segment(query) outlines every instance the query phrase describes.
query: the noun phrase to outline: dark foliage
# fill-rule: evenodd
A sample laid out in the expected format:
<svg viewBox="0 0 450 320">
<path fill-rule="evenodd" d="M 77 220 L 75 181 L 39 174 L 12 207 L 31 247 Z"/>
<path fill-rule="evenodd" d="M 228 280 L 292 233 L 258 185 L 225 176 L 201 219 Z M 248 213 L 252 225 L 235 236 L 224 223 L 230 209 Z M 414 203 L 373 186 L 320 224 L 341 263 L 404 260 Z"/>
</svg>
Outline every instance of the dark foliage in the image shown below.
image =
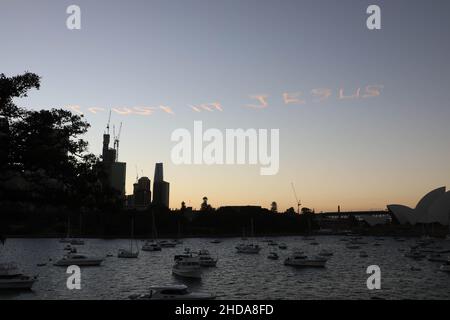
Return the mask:
<svg viewBox="0 0 450 320">
<path fill-rule="evenodd" d="M 120 203 L 116 194 L 107 188 L 103 182 L 105 178 L 99 158 L 87 152 L 88 143 L 80 137 L 87 132 L 89 125 L 81 116 L 62 109 L 40 110 L 28 110 L 17 106 L 14 102 L 15 98 L 25 97 L 30 89 L 40 89 L 40 78 L 31 72 L 9 78 L 0 73 L 0 144 L 2 145 L 0 159 L 0 211 L 4 220 L 6 214 L 20 216 L 36 213 L 38 227 L 46 220 L 46 216 L 53 216 L 56 211 L 62 220 L 66 220 L 65 213 L 116 209 Z"/>
</svg>

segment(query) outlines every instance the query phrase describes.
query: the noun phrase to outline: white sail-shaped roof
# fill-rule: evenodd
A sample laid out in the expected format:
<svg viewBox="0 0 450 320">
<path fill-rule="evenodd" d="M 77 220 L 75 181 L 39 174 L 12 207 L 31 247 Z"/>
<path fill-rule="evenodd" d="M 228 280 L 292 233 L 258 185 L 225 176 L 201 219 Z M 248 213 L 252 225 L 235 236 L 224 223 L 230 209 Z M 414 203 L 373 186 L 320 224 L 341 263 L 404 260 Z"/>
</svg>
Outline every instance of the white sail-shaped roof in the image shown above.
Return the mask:
<svg viewBox="0 0 450 320">
<path fill-rule="evenodd" d="M 436 201 L 445 194 L 446 188 L 445 186 L 433 190 L 425 195 L 418 203 L 416 206 L 414 214 L 416 218 L 416 223 L 428 223 L 428 219 L 427 217 L 429 209 L 433 204 Z"/>
<path fill-rule="evenodd" d="M 449 225 L 450 213 L 450 191 L 448 191 L 438 199 L 432 204 L 428 211 L 427 218 L 427 223 L 439 223 L 442 225 Z"/>
<path fill-rule="evenodd" d="M 407 223 L 411 224 L 415 224 L 414 209 L 411 208 L 403 205 L 399 205 L 393 204 L 395 205 L 389 205 L 387 206 L 390 212 L 391 211 L 400 224 L 407 224 Z"/>
<path fill-rule="evenodd" d="M 408 223 L 412 225 L 419 223 L 439 223 L 443 225 L 449 225 L 450 203 L 450 192 L 446 192 L 446 187 L 444 186 L 433 190 L 421 198 L 414 209 L 403 205 L 389 205 L 387 206 L 389 210 L 401 224 L 406 224 Z"/>
</svg>

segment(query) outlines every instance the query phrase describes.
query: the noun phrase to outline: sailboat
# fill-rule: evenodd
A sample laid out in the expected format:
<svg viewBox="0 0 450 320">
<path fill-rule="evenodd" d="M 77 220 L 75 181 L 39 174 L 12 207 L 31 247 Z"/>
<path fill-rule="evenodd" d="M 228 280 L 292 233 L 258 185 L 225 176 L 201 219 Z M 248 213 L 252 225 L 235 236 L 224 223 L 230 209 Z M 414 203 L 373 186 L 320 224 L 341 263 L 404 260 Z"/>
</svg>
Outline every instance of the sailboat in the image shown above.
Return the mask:
<svg viewBox="0 0 450 320">
<path fill-rule="evenodd" d="M 152 211 L 152 240 L 150 241 L 146 241 L 142 248 L 142 251 L 161 251 L 161 246 L 156 242 L 155 241 L 156 236 L 157 238 L 157 233 L 155 223 L 154 214 Z"/>
<path fill-rule="evenodd" d="M 68 214 L 67 225 L 67 233 L 65 238 L 62 238 L 58 241 L 61 243 L 69 243 L 71 242 L 70 235 L 70 218 Z"/>
<path fill-rule="evenodd" d="M 137 249 L 136 252 L 133 252 L 134 232 L 134 220 L 132 217 L 131 222 L 131 231 L 130 248 L 129 250 L 125 249 L 119 249 L 118 256 L 118 258 L 138 258 L 139 254 L 139 249 L 135 248 Z"/>
<path fill-rule="evenodd" d="M 62 238 L 58 241 L 61 243 L 68 243 L 72 245 L 84 245 L 84 240 L 80 239 L 74 239 L 70 237 L 71 231 L 70 217 L 68 214 L 67 227 L 67 233 L 65 238 Z M 81 214 L 80 216 L 80 231 L 81 229 Z"/>
<path fill-rule="evenodd" d="M 261 248 L 258 244 L 250 243 L 242 243 L 236 246 L 236 248 L 238 253 L 253 254 L 257 254 L 260 252 Z M 254 236 L 253 219 L 251 219 L 251 234 L 252 238 Z"/>
</svg>

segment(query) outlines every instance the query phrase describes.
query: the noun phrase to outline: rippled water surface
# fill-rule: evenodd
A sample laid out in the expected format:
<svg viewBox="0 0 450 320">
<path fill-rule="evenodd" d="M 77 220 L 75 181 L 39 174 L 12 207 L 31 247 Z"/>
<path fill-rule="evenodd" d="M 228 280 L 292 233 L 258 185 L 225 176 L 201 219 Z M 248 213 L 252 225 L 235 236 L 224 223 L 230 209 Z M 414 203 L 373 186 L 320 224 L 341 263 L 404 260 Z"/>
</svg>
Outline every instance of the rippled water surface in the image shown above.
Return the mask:
<svg viewBox="0 0 450 320">
<path fill-rule="evenodd" d="M 115 255 L 106 258 L 101 267 L 82 268 L 82 290 L 67 290 L 66 283 L 68 275 L 65 268 L 53 266 L 49 259 L 56 260 L 63 256 L 65 244 L 59 243 L 57 239 L 8 239 L 5 246 L 0 246 L 0 261 L 15 261 L 26 274 L 40 276 L 31 292 L 13 293 L 0 293 L 0 299 L 126 299 L 132 294 L 145 292 L 150 285 L 184 283 L 195 291 L 215 292 L 219 299 L 369 299 L 375 297 L 389 299 L 450 299 L 450 274 L 438 271 L 440 263 L 430 262 L 425 259 L 421 261 L 415 261 L 405 257 L 403 251 L 415 244 L 416 239 L 408 239 L 403 243 L 390 238 L 378 241 L 382 246 L 374 246 L 375 239 L 371 237 L 362 238 L 367 243 L 360 248 L 368 253 L 368 258 L 359 257 L 359 250 L 347 249 L 342 237 L 330 236 L 315 237 L 319 245 L 313 245 L 299 237 L 286 237 L 272 238 L 275 242 L 288 244 L 288 250 L 282 250 L 269 246 L 259 238 L 252 239 L 263 247 L 259 255 L 246 255 L 236 253 L 235 246 L 242 240 L 238 238 L 223 239 L 221 244 L 209 243 L 214 239 L 202 238 L 183 239 L 183 243 L 174 248 L 164 248 L 159 252 L 141 252 L 138 259 L 118 259 L 116 255 L 119 248 L 128 248 L 129 240 L 114 240 L 86 239 L 86 244 L 78 247 L 78 252 L 98 256 Z M 183 252 L 185 247 L 193 250 L 206 249 L 220 258 L 217 267 L 205 269 L 201 281 L 184 280 L 172 275 L 173 255 Z M 323 248 L 335 253 L 329 260 L 325 269 L 298 269 L 282 265 L 283 261 L 294 248 L 302 249 L 307 255 L 317 253 Z M 374 264 L 381 267 L 381 290 L 368 291 L 366 284 L 367 277 L 366 268 Z M 274 250 L 279 253 L 280 259 L 276 261 L 267 259 L 268 253 Z M 450 249 L 450 241 L 440 240 L 436 244 Z M 411 271 L 411 267 L 421 268 L 421 271 Z M 39 263 L 47 263 L 46 266 L 38 267 Z"/>
</svg>

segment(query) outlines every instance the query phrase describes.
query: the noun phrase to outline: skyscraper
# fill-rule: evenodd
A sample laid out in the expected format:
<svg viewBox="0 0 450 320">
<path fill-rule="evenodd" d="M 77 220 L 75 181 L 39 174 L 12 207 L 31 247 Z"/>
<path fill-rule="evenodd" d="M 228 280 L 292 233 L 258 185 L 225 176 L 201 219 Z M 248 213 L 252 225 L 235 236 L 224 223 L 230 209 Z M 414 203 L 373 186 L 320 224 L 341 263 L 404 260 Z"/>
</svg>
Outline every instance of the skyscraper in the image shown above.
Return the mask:
<svg viewBox="0 0 450 320">
<path fill-rule="evenodd" d="M 126 166 L 126 163 L 120 162 L 117 161 L 117 154 L 118 150 L 109 147 L 110 142 L 109 123 L 107 127 L 107 132 L 103 136 L 103 143 L 102 156 L 103 164 L 105 171 L 107 175 L 107 182 L 110 187 L 118 191 L 123 195 L 125 195 Z M 118 140 L 118 137 L 115 137 L 116 141 Z"/>
<path fill-rule="evenodd" d="M 164 181 L 163 176 L 163 163 L 156 163 L 155 166 L 154 182 L 158 181 Z"/>
<path fill-rule="evenodd" d="M 134 196 L 134 206 L 137 207 L 141 208 L 145 208 L 149 206 L 151 202 L 151 195 L 150 186 L 151 182 L 149 178 L 147 177 L 141 177 L 134 185 L 133 198 Z"/>
<path fill-rule="evenodd" d="M 169 194 L 170 184 L 167 182 L 163 180 L 163 163 L 156 163 L 155 167 L 155 171 L 153 189 L 153 204 L 159 206 L 169 207 Z"/>
</svg>

